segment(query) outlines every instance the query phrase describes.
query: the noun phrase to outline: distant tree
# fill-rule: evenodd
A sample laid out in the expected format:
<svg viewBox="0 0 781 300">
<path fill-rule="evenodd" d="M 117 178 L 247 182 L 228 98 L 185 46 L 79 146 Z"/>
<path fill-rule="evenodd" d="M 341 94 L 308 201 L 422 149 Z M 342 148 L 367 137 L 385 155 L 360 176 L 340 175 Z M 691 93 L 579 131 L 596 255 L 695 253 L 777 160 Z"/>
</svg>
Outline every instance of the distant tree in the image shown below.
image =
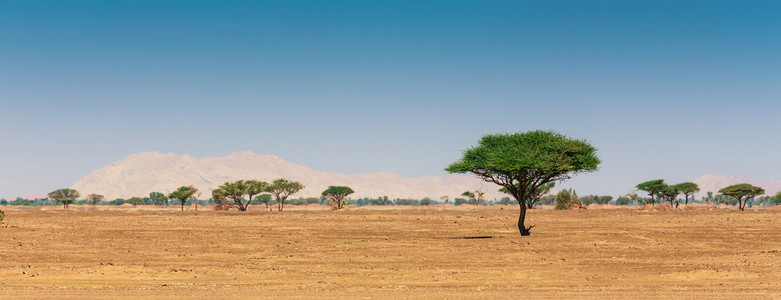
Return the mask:
<svg viewBox="0 0 781 300">
<path fill-rule="evenodd" d="M 477 202 L 475 193 L 470 191 L 466 191 L 461 194 L 461 196 L 467 197 L 469 205 L 470 204 L 476 204 Z"/>
<path fill-rule="evenodd" d="M 510 203 L 511 199 L 510 197 L 504 197 L 500 199 L 500 203 L 503 205 L 508 205 Z"/>
<path fill-rule="evenodd" d="M 781 204 L 781 192 L 777 192 L 773 197 L 772 196 L 770 202 L 774 204 L 774 205 L 778 205 Z"/>
<path fill-rule="evenodd" d="M 421 206 L 426 206 L 431 204 L 433 200 L 428 197 L 424 197 L 424 198 L 419 201 L 421 202 L 419 202 Z"/>
<path fill-rule="evenodd" d="M 460 160 L 450 165 L 446 170 L 451 173 L 473 173 L 486 181 L 495 183 L 506 188 L 511 196 L 520 204 L 520 212 L 518 222 L 518 226 L 521 236 L 529 236 L 532 226 L 524 226 L 527 208 L 526 203 L 533 195 L 528 191 L 535 191 L 541 186 L 552 182 L 565 180 L 576 174 L 596 171 L 600 161 L 596 154 L 596 148 L 583 140 L 572 139 L 552 131 L 530 131 L 525 133 L 485 135 L 479 142 L 478 146 L 466 150 Z"/>
<path fill-rule="evenodd" d="M 458 206 L 464 204 L 468 204 L 469 202 L 469 200 L 468 199 L 460 198 L 456 198 L 455 197 L 453 205 Z"/>
<path fill-rule="evenodd" d="M 76 190 L 68 188 L 59 189 L 49 193 L 48 197 L 56 202 L 63 203 L 64 209 L 68 209 L 70 204 L 74 202 L 81 194 Z"/>
<path fill-rule="evenodd" d="M 563 189 L 556 195 L 555 204 L 555 209 L 560 210 L 568 209 L 572 207 L 573 198 L 574 199 L 578 197 L 575 191 L 570 189 Z"/>
<path fill-rule="evenodd" d="M 133 205 L 133 207 L 135 207 L 144 203 L 143 199 L 139 197 L 132 197 L 128 199 L 127 198 L 126 203 L 129 203 Z"/>
<path fill-rule="evenodd" d="M 449 202 L 449 196 L 445 195 L 444 195 L 440 197 L 441 198 L 439 199 L 444 201 L 444 204 L 448 204 Z"/>
<path fill-rule="evenodd" d="M 212 202 L 213 202 L 215 206 L 214 207 L 215 210 L 221 210 L 225 211 L 230 210 L 233 206 L 227 198 L 224 191 L 219 188 L 216 188 L 212 190 Z"/>
<path fill-rule="evenodd" d="M 252 198 L 256 195 L 267 191 L 270 185 L 266 182 L 253 180 L 239 180 L 234 182 L 226 182 L 218 188 L 226 198 L 233 200 L 235 206 L 241 211 L 246 211 L 252 201 Z M 244 195 L 247 195 L 247 201 L 243 202 Z"/>
<path fill-rule="evenodd" d="M 86 198 L 87 202 L 92 205 L 95 205 L 100 202 L 104 200 L 104 196 L 99 194 L 88 194 Z"/>
<path fill-rule="evenodd" d="M 269 203 L 270 203 L 272 199 L 272 195 L 270 194 L 261 194 L 256 197 L 255 201 L 258 202 L 265 204 L 265 208 L 268 209 L 269 207 Z"/>
<path fill-rule="evenodd" d="M 330 186 L 320 194 L 330 199 L 333 209 L 336 210 L 343 208 L 343 206 L 347 204 L 347 196 L 355 192 L 350 187 L 344 186 Z"/>
<path fill-rule="evenodd" d="M 198 191 L 198 189 L 191 185 L 189 186 L 183 186 L 179 187 L 176 191 L 170 193 L 167 197 L 171 199 L 176 199 L 180 201 L 181 205 L 181 211 L 183 211 L 183 207 L 187 200 L 193 197 Z"/>
<path fill-rule="evenodd" d="M 532 190 L 532 186 L 530 185 L 526 187 L 526 192 L 529 196 L 526 204 L 528 209 L 532 209 L 536 205 L 537 205 L 544 195 L 545 195 L 555 186 L 555 182 L 549 182 L 539 186 L 536 189 Z M 498 190 L 503 193 L 510 194 L 510 191 L 505 187 L 503 187 Z M 519 186 L 515 188 L 520 188 Z"/>
<path fill-rule="evenodd" d="M 163 193 L 157 192 L 152 192 L 148 195 L 153 204 L 157 205 L 161 205 L 166 204 L 164 205 L 168 206 L 168 197 L 166 197 Z"/>
<path fill-rule="evenodd" d="M 654 205 L 655 201 L 654 197 L 659 194 L 659 193 L 666 185 L 663 179 L 658 179 L 656 180 L 652 180 L 641 183 L 636 186 L 637 189 L 647 192 L 650 196 L 652 205 Z"/>
<path fill-rule="evenodd" d="M 632 204 L 632 199 L 628 197 L 624 196 L 622 196 L 616 199 L 616 205 L 629 205 L 631 202 Z"/>
<path fill-rule="evenodd" d="M 697 184 L 692 182 L 685 182 L 683 183 L 677 184 L 674 186 L 679 192 L 685 196 L 685 206 L 688 206 L 689 195 L 690 197 L 691 195 L 693 200 L 694 193 L 698 192 L 700 190 Z"/>
<path fill-rule="evenodd" d="M 280 178 L 276 180 L 268 187 L 267 191 L 273 195 L 277 203 L 278 207 L 278 211 L 282 211 L 284 207 L 284 203 L 287 198 L 291 195 L 296 193 L 305 187 L 301 183 Z"/>
<path fill-rule="evenodd" d="M 677 198 L 680 193 L 680 191 L 678 190 L 676 185 L 666 185 L 665 183 L 657 193 L 658 197 L 661 199 L 665 199 L 670 203 L 671 207 L 677 207 Z"/>
<path fill-rule="evenodd" d="M 748 199 L 761 195 L 765 193 L 764 189 L 747 183 L 746 183 L 732 185 L 721 189 L 718 192 L 724 195 L 733 197 L 737 200 L 739 208 L 742 212 L 745 208 L 745 206 Z"/>
</svg>

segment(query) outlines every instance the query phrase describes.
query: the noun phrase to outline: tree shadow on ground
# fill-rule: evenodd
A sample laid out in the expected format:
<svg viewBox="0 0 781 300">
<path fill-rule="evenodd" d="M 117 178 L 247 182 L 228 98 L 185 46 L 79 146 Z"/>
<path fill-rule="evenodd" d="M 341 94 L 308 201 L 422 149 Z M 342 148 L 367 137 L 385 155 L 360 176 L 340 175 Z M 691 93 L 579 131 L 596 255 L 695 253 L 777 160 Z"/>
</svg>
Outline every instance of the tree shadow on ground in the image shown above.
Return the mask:
<svg viewBox="0 0 781 300">
<path fill-rule="evenodd" d="M 493 236 L 468 236 L 464 237 L 451 237 L 448 239 L 490 239 L 495 237 Z"/>
</svg>

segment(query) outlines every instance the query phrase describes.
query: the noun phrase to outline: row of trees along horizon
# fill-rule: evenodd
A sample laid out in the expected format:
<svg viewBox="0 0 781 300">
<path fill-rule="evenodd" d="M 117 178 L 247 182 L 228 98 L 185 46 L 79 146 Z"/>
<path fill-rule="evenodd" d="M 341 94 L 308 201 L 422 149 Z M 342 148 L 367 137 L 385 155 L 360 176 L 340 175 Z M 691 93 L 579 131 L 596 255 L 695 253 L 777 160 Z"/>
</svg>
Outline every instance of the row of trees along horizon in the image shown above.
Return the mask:
<svg viewBox="0 0 781 300">
<path fill-rule="evenodd" d="M 462 158 L 445 168 L 449 173 L 471 173 L 486 181 L 502 186 L 501 191 L 511 196 L 519 204 L 520 212 L 517 225 L 521 236 L 528 236 L 534 225 L 525 226 L 526 210 L 542 204 L 554 204 L 556 209 L 583 208 L 590 203 L 607 204 L 614 202 L 612 197 L 593 195 L 579 197 L 573 189 L 560 190 L 556 195 L 548 195 L 556 182 L 561 182 L 575 175 L 597 171 L 601 161 L 596 154 L 597 149 L 585 140 L 570 138 L 554 131 L 535 130 L 522 133 L 491 134 L 483 136 L 477 145 L 464 151 Z M 228 209 L 235 208 L 244 212 L 252 203 L 275 204 L 281 212 L 286 203 L 309 204 L 328 202 L 335 209 L 340 209 L 351 202 L 357 205 L 425 205 L 438 203 L 428 198 L 418 200 L 398 199 L 391 200 L 385 196 L 374 199 L 348 199 L 349 195 L 355 192 L 348 186 L 331 186 L 321 193 L 321 198 L 300 198 L 298 202 L 287 199 L 305 187 L 301 183 L 280 178 L 271 183 L 255 180 L 242 180 L 225 183 L 212 191 L 210 201 L 216 209 Z M 688 205 L 689 198 L 699 191 L 699 187 L 691 182 L 669 185 L 660 179 L 639 183 L 636 190 L 648 192 L 648 198 L 638 196 L 636 192 L 616 198 L 614 203 L 620 205 L 655 205 L 664 200 L 676 208 L 680 203 L 680 195 L 684 195 L 684 206 Z M 778 204 L 781 200 L 781 192 L 772 197 L 757 197 L 766 193 L 762 188 L 744 183 L 722 188 L 716 196 L 710 193 L 700 201 L 710 203 L 737 204 L 740 210 L 744 210 L 746 205 L 767 204 Z M 112 200 L 113 204 L 130 203 L 134 205 L 145 204 L 168 204 L 170 199 L 178 200 L 184 211 L 184 204 L 210 204 L 196 199 L 201 195 L 193 185 L 180 187 L 166 196 L 154 191 L 147 197 L 136 197 Z M 62 203 L 66 210 L 71 203 L 77 203 L 80 193 L 72 189 L 59 189 L 48 194 L 49 199 L 32 201 Z M 466 191 L 451 204 L 497 204 L 496 200 L 486 203 L 483 191 Z M 93 204 L 104 203 L 103 195 L 89 194 L 84 201 Z M 497 202 L 506 205 L 512 202 L 510 197 L 506 197 Z M 444 203 L 449 203 L 449 199 L 443 196 L 440 200 Z"/>
<path fill-rule="evenodd" d="M 557 199 L 573 199 L 578 199 L 584 207 L 592 204 L 628 206 L 654 205 L 665 201 L 669 203 L 669 192 L 665 195 L 664 181 L 660 179 L 646 182 L 637 186 L 637 190 L 649 193 L 646 197 L 639 196 L 636 191 L 628 194 L 615 197 L 607 195 L 593 195 L 577 196 L 577 192 L 572 189 L 566 189 L 554 194 L 546 191 L 542 197 L 535 198 L 526 206 L 532 208 L 542 205 L 557 206 Z M 348 197 L 343 205 L 365 206 L 369 205 L 388 206 L 419 206 L 448 204 L 453 205 L 507 205 L 517 203 L 509 197 L 487 200 L 480 196 L 482 191 L 465 191 L 462 195 L 451 200 L 449 196 L 442 196 L 437 200 L 427 197 L 421 199 L 407 198 L 392 198 L 387 196 L 355 198 Z M 84 199 L 72 201 L 71 205 L 122 205 L 126 203 L 134 205 L 149 205 L 168 206 L 178 199 L 171 199 L 161 192 L 151 192 L 148 196 L 142 197 L 119 198 L 105 201 L 103 195 L 89 194 Z M 696 199 L 691 193 L 683 199 L 677 197 L 671 205 L 677 207 L 681 204 L 695 203 L 702 204 L 739 206 L 738 198 L 725 194 L 715 194 L 710 191 Z M 52 206 L 63 205 L 63 203 L 49 198 L 41 198 L 29 199 L 18 197 L 10 201 L 4 198 L 0 199 L 0 206 Z M 326 196 L 318 197 L 302 197 L 286 199 L 285 204 L 294 205 L 333 205 L 332 201 Z M 758 196 L 749 199 L 745 199 L 748 205 L 757 206 L 766 206 L 781 205 L 781 192 L 777 192 L 774 196 Z M 271 194 L 266 193 L 255 196 L 250 204 L 257 205 L 278 205 L 278 201 Z M 184 205 L 190 206 L 196 204 L 204 206 L 216 205 L 223 203 L 212 198 L 204 199 L 192 197 L 186 199 Z M 248 197 L 241 197 L 242 202 L 246 203 Z M 682 190 L 678 196 L 684 196 Z M 652 187 L 659 184 L 659 188 Z"/>
</svg>

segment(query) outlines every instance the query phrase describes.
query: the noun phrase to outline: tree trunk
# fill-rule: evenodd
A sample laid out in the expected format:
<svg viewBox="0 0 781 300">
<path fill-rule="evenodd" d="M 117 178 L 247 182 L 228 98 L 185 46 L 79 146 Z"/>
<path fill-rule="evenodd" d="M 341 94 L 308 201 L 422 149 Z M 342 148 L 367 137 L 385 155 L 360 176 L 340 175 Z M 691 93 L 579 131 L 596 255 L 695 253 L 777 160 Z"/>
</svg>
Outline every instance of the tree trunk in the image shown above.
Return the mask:
<svg viewBox="0 0 781 300">
<path fill-rule="evenodd" d="M 185 201 L 181 201 L 181 211 L 183 211 L 183 206 L 184 208 Z"/>
<path fill-rule="evenodd" d="M 518 223 L 518 228 L 521 235 L 522 236 L 530 236 L 530 230 L 532 226 L 531 226 L 527 228 L 524 224 L 527 207 L 526 207 L 525 203 L 520 203 L 520 213 Z"/>
</svg>

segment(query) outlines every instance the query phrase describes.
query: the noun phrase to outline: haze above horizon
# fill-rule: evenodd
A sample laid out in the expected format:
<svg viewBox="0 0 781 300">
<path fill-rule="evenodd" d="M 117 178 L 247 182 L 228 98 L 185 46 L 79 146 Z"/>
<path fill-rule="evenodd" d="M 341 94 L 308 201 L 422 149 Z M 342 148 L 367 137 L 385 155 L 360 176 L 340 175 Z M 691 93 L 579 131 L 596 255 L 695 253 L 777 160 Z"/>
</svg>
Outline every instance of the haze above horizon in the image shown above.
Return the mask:
<svg viewBox="0 0 781 300">
<path fill-rule="evenodd" d="M 589 141 L 598 148 L 603 164 L 597 173 L 576 176 L 563 185 L 584 194 L 618 194 L 647 179 L 664 178 L 671 182 L 690 180 L 705 174 L 746 174 L 756 180 L 778 180 L 781 163 L 777 154 L 781 142 L 770 135 L 780 130 L 775 115 L 781 108 L 781 34 L 780 1 L 588 1 L 424 1 L 254 1 L 226 3 L 215 1 L 144 1 L 122 2 L 90 1 L 2 1 L 0 9 L 0 103 L 4 123 L 0 127 L 0 196 L 40 194 L 71 185 L 88 173 L 134 153 L 146 151 L 220 157 L 238 151 L 271 154 L 315 170 L 348 174 L 390 172 L 408 177 L 447 176 L 443 170 L 484 134 L 549 129 Z"/>
</svg>

